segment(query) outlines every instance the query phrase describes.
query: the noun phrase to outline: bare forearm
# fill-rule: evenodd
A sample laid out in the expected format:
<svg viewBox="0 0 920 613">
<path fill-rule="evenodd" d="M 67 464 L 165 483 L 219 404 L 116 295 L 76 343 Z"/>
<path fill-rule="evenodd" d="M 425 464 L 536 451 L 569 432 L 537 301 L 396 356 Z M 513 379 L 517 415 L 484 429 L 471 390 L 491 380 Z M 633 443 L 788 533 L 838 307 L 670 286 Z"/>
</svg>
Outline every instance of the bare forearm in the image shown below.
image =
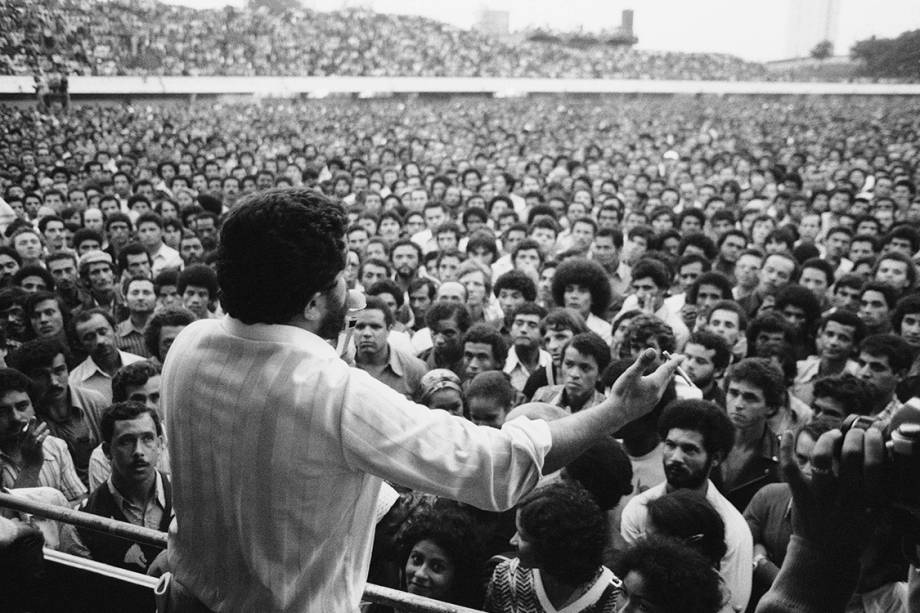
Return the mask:
<svg viewBox="0 0 920 613">
<path fill-rule="evenodd" d="M 557 471 L 575 459 L 585 451 L 604 437 L 611 435 L 627 423 L 623 412 L 618 410 L 612 399 L 609 398 L 600 404 L 561 419 L 548 423 L 552 439 L 552 446 L 544 461 L 543 474 L 548 474 Z"/>
</svg>

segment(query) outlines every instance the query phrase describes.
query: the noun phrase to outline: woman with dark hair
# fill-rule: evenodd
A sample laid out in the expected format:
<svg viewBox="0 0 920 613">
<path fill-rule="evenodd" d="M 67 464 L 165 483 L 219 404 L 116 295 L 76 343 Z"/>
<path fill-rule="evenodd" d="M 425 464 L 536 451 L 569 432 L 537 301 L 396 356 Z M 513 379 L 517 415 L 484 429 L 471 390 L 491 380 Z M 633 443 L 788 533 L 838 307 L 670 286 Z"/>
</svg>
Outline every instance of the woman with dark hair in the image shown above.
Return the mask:
<svg viewBox="0 0 920 613">
<path fill-rule="evenodd" d="M 617 573 L 624 578 L 621 599 L 625 601 L 619 613 L 637 613 L 641 611 L 659 613 L 716 613 L 722 606 L 722 595 L 718 576 L 700 553 L 677 540 L 657 537 L 647 537 L 625 552 L 616 566 Z"/>
<path fill-rule="evenodd" d="M 516 521 L 517 532 L 511 541 L 517 551 L 517 557 L 500 563 L 495 569 L 487 592 L 485 609 L 492 613 L 583 611 L 610 613 L 615 612 L 622 582 L 602 563 L 604 547 L 608 538 L 606 518 L 591 495 L 581 485 L 566 481 L 559 481 L 538 488 L 523 498 L 518 507 Z"/>
<path fill-rule="evenodd" d="M 559 264 L 552 282 L 552 294 L 555 305 L 578 311 L 585 320 L 588 328 L 609 343 L 611 339 L 611 325 L 603 317 L 612 300 L 612 292 L 609 281 L 601 265 L 592 260 L 578 259 L 571 259 Z"/>
<path fill-rule="evenodd" d="M 428 597 L 462 606 L 479 607 L 483 598 L 481 576 L 484 560 L 477 529 L 470 514 L 456 503 L 440 500 L 428 511 L 410 523 L 398 538 L 403 571 L 402 582 L 404 589 L 411 594 Z"/>
</svg>

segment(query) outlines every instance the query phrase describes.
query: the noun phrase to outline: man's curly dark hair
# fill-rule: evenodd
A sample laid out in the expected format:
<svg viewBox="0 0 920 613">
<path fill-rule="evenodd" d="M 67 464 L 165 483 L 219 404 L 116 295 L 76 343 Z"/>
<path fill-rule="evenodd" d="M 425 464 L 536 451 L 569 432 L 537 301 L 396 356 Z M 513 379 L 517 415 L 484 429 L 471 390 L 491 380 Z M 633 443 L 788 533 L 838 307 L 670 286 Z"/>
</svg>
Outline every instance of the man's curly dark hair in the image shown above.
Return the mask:
<svg viewBox="0 0 920 613">
<path fill-rule="evenodd" d="M 850 373 L 845 372 L 835 375 L 823 377 L 816 380 L 813 387 L 813 398 L 828 398 L 838 401 L 843 407 L 847 414 L 869 415 L 873 406 L 873 390 L 870 384 Z"/>
<path fill-rule="evenodd" d="M 112 401 L 115 403 L 128 401 L 128 397 L 127 388 L 141 386 L 145 385 L 149 379 L 161 374 L 161 370 L 154 362 L 147 360 L 142 360 L 124 366 L 118 369 L 112 379 Z"/>
<path fill-rule="evenodd" d="M 661 537 L 647 537 L 625 551 L 613 568 L 619 577 L 624 578 L 631 572 L 641 577 L 647 593 L 663 613 L 715 613 L 721 609 L 723 596 L 719 582 L 719 577 L 701 554 L 676 539 Z"/>
<path fill-rule="evenodd" d="M 658 317 L 643 314 L 635 317 L 629 324 L 623 340 L 624 347 L 630 348 L 634 345 L 640 346 L 643 350 L 650 339 L 655 339 L 660 351 L 674 352 L 676 345 L 676 339 L 672 328 Z"/>
<path fill-rule="evenodd" d="M 541 571 L 572 585 L 580 585 L 591 579 L 602 564 L 604 547 L 608 537 L 608 527 L 603 513 L 591 495 L 579 484 L 567 481 L 559 481 L 536 489 L 522 499 L 518 508 L 520 526 L 527 535 L 532 546 Z"/>
<path fill-rule="evenodd" d="M 6 358 L 7 365 L 31 377 L 35 369 L 51 367 L 55 358 L 59 355 L 68 356 L 68 351 L 58 339 L 46 338 L 27 341 L 9 353 Z"/>
<path fill-rule="evenodd" d="M 733 447 L 735 434 L 733 425 L 723 408 L 712 402 L 700 399 L 685 399 L 673 402 L 664 409 L 658 423 L 658 432 L 662 440 L 666 439 L 669 431 L 674 428 L 694 431 L 700 433 L 703 439 L 703 446 L 709 457 L 718 454 L 723 459 Z"/>
<path fill-rule="evenodd" d="M 495 282 L 492 288 L 493 294 L 498 297 L 502 289 L 507 289 L 519 291 L 527 302 L 531 302 L 536 299 L 537 291 L 536 285 L 532 279 L 525 273 L 519 270 L 511 270 L 501 275 Z"/>
<path fill-rule="evenodd" d="M 347 222 L 344 210 L 340 204 L 316 191 L 300 188 L 277 188 L 253 194 L 240 203 L 229 215 L 222 226 L 218 255 L 218 276 L 224 311 L 247 324 L 261 323 L 278 324 L 286 323 L 300 313 L 315 294 L 329 289 L 345 266 L 346 259 L 344 235 Z"/>
<path fill-rule="evenodd" d="M 588 260 L 580 258 L 573 258 L 562 262 L 557 268 L 552 284 L 552 293 L 555 304 L 564 305 L 564 295 L 566 287 L 570 285 L 580 285 L 588 288 L 591 294 L 591 312 L 602 317 L 612 300 L 612 292 L 610 283 L 604 270 L 600 264 L 593 260 Z"/>
<path fill-rule="evenodd" d="M 161 361 L 165 358 L 165 355 L 160 355 L 160 335 L 163 327 L 167 326 L 171 327 L 186 326 L 192 323 L 197 319 L 195 315 L 183 307 L 169 307 L 159 311 L 149 320 L 147 325 L 144 330 L 144 341 L 145 347 L 150 354 Z"/>
</svg>

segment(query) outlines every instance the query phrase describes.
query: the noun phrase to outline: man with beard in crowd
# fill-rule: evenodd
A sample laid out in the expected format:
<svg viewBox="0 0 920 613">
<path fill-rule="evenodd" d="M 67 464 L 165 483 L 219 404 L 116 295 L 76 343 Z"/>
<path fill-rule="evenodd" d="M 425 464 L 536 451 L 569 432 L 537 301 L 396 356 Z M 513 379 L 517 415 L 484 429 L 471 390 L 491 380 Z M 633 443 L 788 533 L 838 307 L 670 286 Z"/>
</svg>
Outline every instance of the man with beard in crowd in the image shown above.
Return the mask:
<svg viewBox="0 0 920 613">
<path fill-rule="evenodd" d="M 204 254 L 204 249 L 200 238 L 194 234 L 189 233 L 184 235 L 180 240 L 179 247 L 179 252 L 185 266 L 188 266 L 196 263 L 200 263 Z"/>
<path fill-rule="evenodd" d="M 21 267 L 22 260 L 18 253 L 12 247 L 4 246 L 0 248 L 0 287 L 7 287 L 11 285 L 13 276 L 18 272 Z"/>
<path fill-rule="evenodd" d="M 472 322 L 468 311 L 462 303 L 449 301 L 437 301 L 428 311 L 426 315 L 426 323 L 431 333 L 432 347 L 420 354 L 419 358 L 425 362 L 429 369 L 447 368 L 463 379 L 463 346 L 461 341 L 462 337 L 470 327 Z"/>
<path fill-rule="evenodd" d="M 382 478 L 490 510 L 507 509 L 538 482 L 540 472 L 554 472 L 598 441 L 652 409 L 680 360 L 675 359 L 644 378 L 641 373 L 657 357 L 649 351 L 619 379 L 602 405 L 555 421 L 512 420 L 496 431 L 414 404 L 360 370 L 347 367 L 327 341 L 342 332 L 351 301 L 344 278 L 346 217 L 341 207 L 315 191 L 278 188 L 251 196 L 232 212 L 222 227 L 219 263 L 222 303 L 229 316 L 220 321 L 199 321 L 183 331 L 166 361 L 163 376 L 163 408 L 170 421 L 170 445 L 177 517 L 183 528 L 170 533 L 169 559 L 177 584 L 174 591 L 211 609 L 352 610 L 359 604 L 371 550 L 374 516 Z M 247 471 L 240 471 L 233 459 L 241 449 L 252 449 Z M 203 431 L 221 444 L 200 445 Z M 285 450 L 284 470 L 278 470 L 278 450 Z M 257 515 L 262 519 L 254 524 L 240 519 Z M 310 560 L 292 563 L 310 550 Z M 277 261 L 289 264 L 279 271 Z"/>
<path fill-rule="evenodd" d="M 753 542 L 751 533 L 742 515 L 718 490 L 710 479 L 733 447 L 734 428 L 724 410 L 711 402 L 700 400 L 680 400 L 668 406 L 661 415 L 658 429 L 664 443 L 663 459 L 666 481 L 639 494 L 629 501 L 623 511 L 621 525 L 622 536 L 631 545 L 649 533 L 647 503 L 677 489 L 691 489 L 702 493 L 721 516 L 725 525 L 726 553 L 722 560 L 719 571 L 730 593 L 730 601 L 736 610 L 744 610 L 750 597 L 752 577 Z"/>
<path fill-rule="evenodd" d="M 18 287 L 6 287 L 0 291 L 0 322 L 3 326 L 6 338 L 7 347 L 12 348 L 27 340 L 29 334 L 25 312 L 25 305 L 30 293 Z"/>
<path fill-rule="evenodd" d="M 399 285 L 402 291 L 407 292 L 412 282 L 419 277 L 419 273 L 422 257 L 422 249 L 414 241 L 407 239 L 403 239 L 394 244 L 391 251 L 391 261 L 395 274 L 394 279 Z"/>
</svg>

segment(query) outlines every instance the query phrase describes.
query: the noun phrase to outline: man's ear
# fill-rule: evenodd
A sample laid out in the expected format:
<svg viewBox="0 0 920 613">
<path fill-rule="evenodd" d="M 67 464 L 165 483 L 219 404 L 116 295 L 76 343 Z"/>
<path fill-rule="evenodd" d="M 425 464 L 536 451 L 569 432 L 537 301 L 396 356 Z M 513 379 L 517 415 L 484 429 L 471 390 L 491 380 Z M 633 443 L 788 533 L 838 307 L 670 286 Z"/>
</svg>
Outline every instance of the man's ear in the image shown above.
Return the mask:
<svg viewBox="0 0 920 613">
<path fill-rule="evenodd" d="M 724 454 L 721 452 L 717 452 L 712 455 L 712 468 L 718 468 L 724 460 Z"/>
<path fill-rule="evenodd" d="M 322 308 L 324 305 L 325 298 L 321 292 L 316 292 L 304 308 L 303 315 L 304 319 L 309 322 L 317 322 L 321 320 L 323 315 Z"/>
</svg>

